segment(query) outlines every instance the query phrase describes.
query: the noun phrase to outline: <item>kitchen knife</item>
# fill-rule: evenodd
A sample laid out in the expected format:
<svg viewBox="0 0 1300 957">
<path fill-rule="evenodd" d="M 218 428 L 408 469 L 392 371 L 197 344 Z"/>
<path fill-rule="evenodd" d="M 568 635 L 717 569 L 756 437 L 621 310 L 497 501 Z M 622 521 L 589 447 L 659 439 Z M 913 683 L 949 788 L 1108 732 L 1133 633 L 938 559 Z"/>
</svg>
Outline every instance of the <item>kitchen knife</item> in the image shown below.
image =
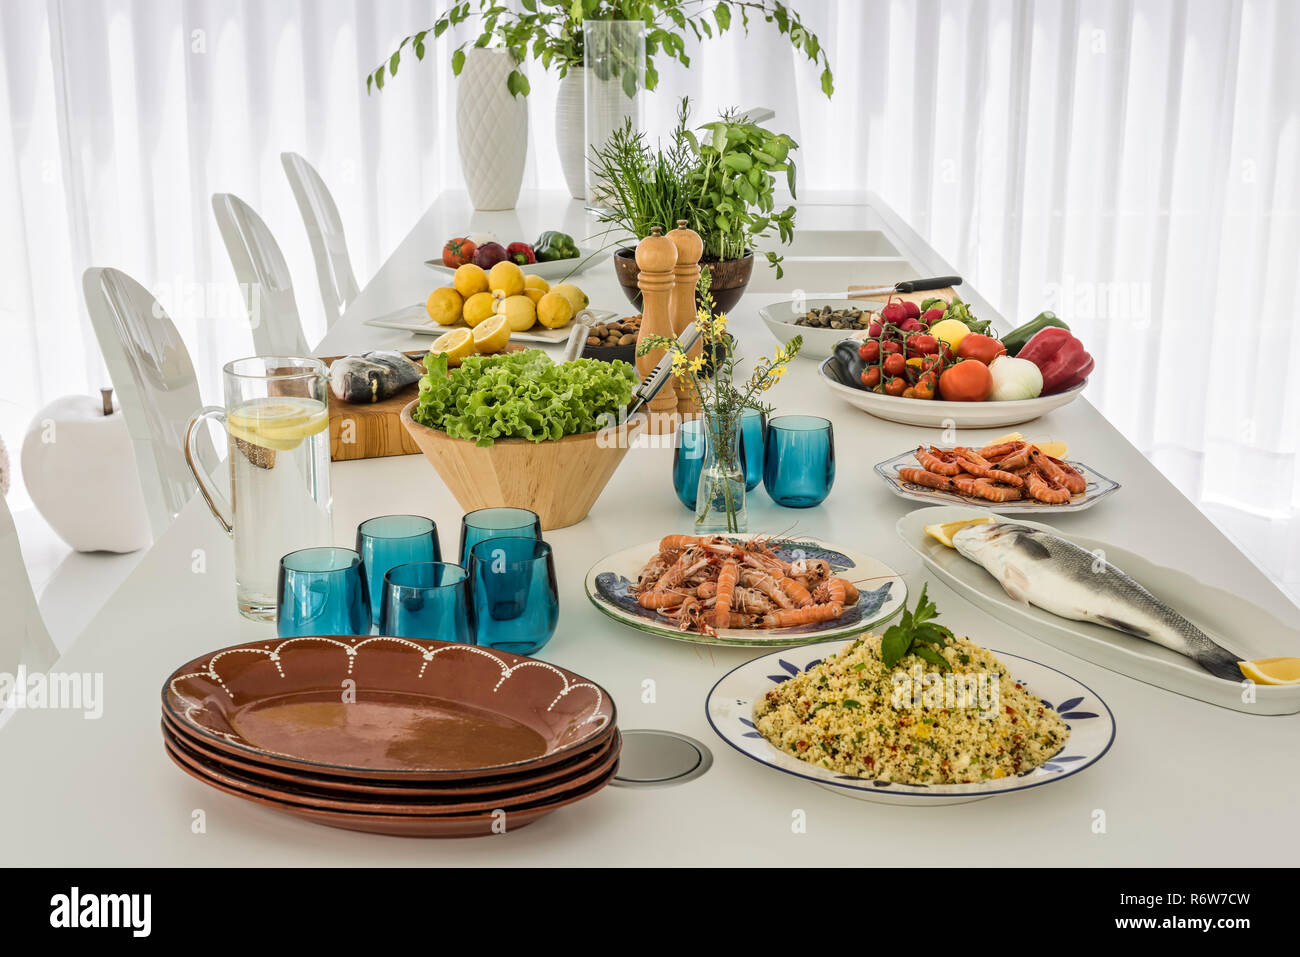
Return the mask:
<svg viewBox="0 0 1300 957">
<path fill-rule="evenodd" d="M 882 295 L 907 294 L 958 286 L 962 283 L 962 278 L 958 276 L 944 276 L 903 281 L 890 286 L 871 288 L 849 287 L 850 298 L 871 298 Z"/>
</svg>

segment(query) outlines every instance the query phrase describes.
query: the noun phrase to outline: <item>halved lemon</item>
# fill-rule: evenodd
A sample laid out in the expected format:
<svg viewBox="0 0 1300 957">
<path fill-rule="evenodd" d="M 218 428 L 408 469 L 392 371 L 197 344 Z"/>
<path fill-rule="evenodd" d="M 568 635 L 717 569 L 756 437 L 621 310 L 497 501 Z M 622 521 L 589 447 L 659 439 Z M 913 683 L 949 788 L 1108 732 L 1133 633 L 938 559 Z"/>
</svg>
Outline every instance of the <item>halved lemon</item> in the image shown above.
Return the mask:
<svg viewBox="0 0 1300 957">
<path fill-rule="evenodd" d="M 463 358 L 474 353 L 475 349 L 473 335 L 470 329 L 464 328 L 458 328 L 450 331 L 437 338 L 430 347 L 431 353 L 447 355 L 449 367 L 458 366 Z"/>
<path fill-rule="evenodd" d="M 1300 657 L 1276 657 L 1238 662 L 1242 674 L 1259 684 L 1276 685 L 1291 685 L 1300 684 Z"/>
<path fill-rule="evenodd" d="M 509 344 L 511 328 L 506 317 L 498 315 L 484 321 L 473 328 L 472 337 L 474 346 L 479 353 L 494 353 L 502 351 Z"/>
<path fill-rule="evenodd" d="M 961 529 L 969 526 L 990 523 L 994 520 L 990 517 L 981 517 L 972 519 L 962 520 L 939 524 L 927 525 L 923 530 L 947 547 L 955 547 L 952 538 L 955 533 Z"/>
<path fill-rule="evenodd" d="M 291 451 L 299 446 L 303 440 L 328 428 L 328 410 L 326 404 L 313 398 L 272 396 L 250 399 L 229 411 L 226 420 L 227 432 L 233 437 L 262 447 L 279 451 Z"/>
</svg>

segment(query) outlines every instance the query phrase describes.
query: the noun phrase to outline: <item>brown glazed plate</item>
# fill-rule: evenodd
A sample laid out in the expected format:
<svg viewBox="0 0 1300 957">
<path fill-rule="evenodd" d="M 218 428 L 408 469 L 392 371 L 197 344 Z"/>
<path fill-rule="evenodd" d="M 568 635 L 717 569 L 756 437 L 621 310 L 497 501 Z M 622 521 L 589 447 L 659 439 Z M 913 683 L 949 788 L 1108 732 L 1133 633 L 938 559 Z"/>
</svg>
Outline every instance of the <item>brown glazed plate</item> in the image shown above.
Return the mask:
<svg viewBox="0 0 1300 957">
<path fill-rule="evenodd" d="M 209 774 L 184 764 L 168 748 L 168 754 L 181 769 L 203 783 L 233 796 L 322 825 L 367 833 L 407 837 L 446 838 L 484 836 L 517 830 L 556 810 L 593 795 L 607 785 L 617 773 L 617 763 L 602 777 L 584 787 L 533 803 L 509 809 L 494 809 L 490 812 L 444 815 L 395 815 L 323 809 L 253 794 L 225 784 Z"/>
<path fill-rule="evenodd" d="M 614 749 L 618 738 L 616 733 L 562 761 L 538 768 L 534 773 L 463 779 L 369 781 L 287 769 L 251 760 L 212 748 L 208 742 L 187 731 L 164 714 L 162 722 L 164 740 L 170 735 L 187 748 L 205 765 L 227 768 L 271 781 L 316 787 L 334 792 L 343 796 L 356 795 L 382 796 L 392 800 L 403 800 L 408 797 L 462 797 L 512 792 L 572 775 L 597 763 Z"/>
<path fill-rule="evenodd" d="M 370 795 L 342 794 L 311 786 L 269 780 L 203 759 L 181 741 L 163 731 L 165 744 L 172 759 L 238 790 L 290 803 L 326 809 L 397 815 L 441 815 L 483 812 L 534 803 L 583 787 L 601 778 L 618 762 L 622 739 L 615 733 L 613 748 L 599 761 L 561 779 L 531 785 L 525 775 L 520 777 L 520 785 L 513 790 L 453 797 L 394 797 Z"/>
<path fill-rule="evenodd" d="M 163 712 L 189 735 L 220 751 L 284 768 L 368 780 L 451 780 L 525 773 L 566 760 L 613 734 L 617 711 L 608 693 L 588 679 L 543 661 L 471 645 L 390 637 L 316 636 L 252 642 L 209 653 L 182 666 L 167 679 L 162 690 Z"/>
</svg>

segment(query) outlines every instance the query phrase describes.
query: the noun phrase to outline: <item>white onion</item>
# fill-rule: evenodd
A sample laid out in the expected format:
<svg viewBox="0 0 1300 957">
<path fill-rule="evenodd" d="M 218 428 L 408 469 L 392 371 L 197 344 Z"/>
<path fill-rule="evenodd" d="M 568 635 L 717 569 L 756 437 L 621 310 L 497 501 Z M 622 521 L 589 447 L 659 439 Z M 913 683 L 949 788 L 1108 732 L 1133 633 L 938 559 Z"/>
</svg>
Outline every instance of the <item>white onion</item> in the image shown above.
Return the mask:
<svg viewBox="0 0 1300 957">
<path fill-rule="evenodd" d="M 1035 364 L 1028 360 L 1005 356 L 998 356 L 989 366 L 993 387 L 989 397 L 990 401 L 1010 401 L 1036 398 L 1042 393 L 1043 381 L 1041 372 Z"/>
</svg>

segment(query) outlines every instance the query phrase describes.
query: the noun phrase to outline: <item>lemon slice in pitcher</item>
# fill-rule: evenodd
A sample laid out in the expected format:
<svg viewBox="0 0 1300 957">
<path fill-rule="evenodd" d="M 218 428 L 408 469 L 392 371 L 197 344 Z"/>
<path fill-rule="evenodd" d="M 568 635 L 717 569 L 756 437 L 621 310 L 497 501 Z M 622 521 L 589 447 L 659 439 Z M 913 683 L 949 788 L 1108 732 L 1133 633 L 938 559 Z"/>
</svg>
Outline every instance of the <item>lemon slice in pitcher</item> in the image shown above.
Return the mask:
<svg viewBox="0 0 1300 957">
<path fill-rule="evenodd" d="M 297 448 L 303 440 L 328 428 L 328 409 L 321 401 L 304 397 L 264 397 L 246 401 L 227 413 L 227 431 L 233 437 L 262 447 L 279 451 L 291 451 Z"/>
</svg>

